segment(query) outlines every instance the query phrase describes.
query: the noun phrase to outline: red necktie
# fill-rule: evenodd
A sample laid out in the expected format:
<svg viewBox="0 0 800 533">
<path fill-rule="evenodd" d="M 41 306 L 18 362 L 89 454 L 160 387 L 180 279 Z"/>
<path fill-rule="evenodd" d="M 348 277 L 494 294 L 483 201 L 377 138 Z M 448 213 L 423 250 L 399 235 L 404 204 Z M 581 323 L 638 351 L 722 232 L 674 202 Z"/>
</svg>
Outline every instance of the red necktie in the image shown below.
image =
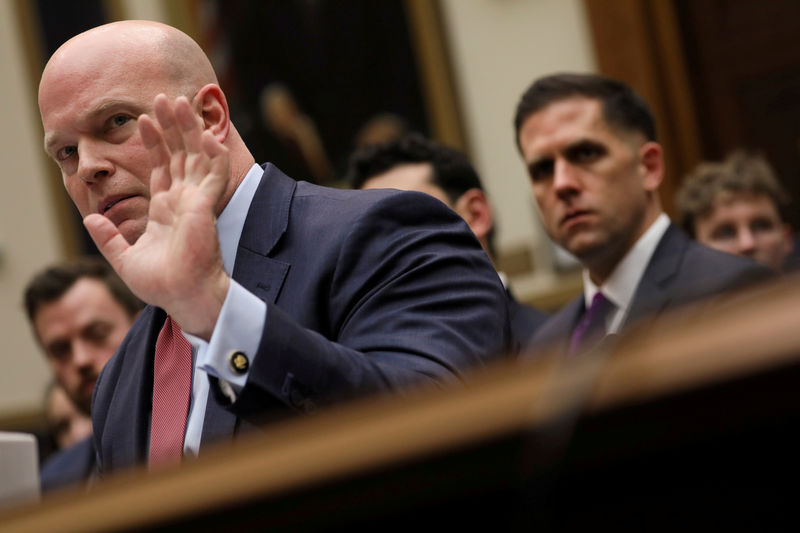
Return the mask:
<svg viewBox="0 0 800 533">
<path fill-rule="evenodd" d="M 182 334 L 179 326 L 168 316 L 157 340 L 155 352 L 151 431 L 150 438 L 150 466 L 179 462 L 182 456 L 186 423 L 191 389 L 192 369 L 192 355 L 191 346 Z"/>
</svg>

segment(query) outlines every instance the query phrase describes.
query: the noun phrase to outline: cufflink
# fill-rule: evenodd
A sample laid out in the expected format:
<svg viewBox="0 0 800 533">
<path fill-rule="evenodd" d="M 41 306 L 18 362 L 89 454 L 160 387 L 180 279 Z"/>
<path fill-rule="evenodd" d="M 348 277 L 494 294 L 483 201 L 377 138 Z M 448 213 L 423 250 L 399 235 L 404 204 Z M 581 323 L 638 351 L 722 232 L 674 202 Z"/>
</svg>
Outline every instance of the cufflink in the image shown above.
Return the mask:
<svg viewBox="0 0 800 533">
<path fill-rule="evenodd" d="M 235 373 L 240 375 L 246 373 L 249 368 L 249 361 L 247 357 L 243 352 L 239 351 L 233 351 L 229 356 L 229 363 L 231 370 Z"/>
</svg>

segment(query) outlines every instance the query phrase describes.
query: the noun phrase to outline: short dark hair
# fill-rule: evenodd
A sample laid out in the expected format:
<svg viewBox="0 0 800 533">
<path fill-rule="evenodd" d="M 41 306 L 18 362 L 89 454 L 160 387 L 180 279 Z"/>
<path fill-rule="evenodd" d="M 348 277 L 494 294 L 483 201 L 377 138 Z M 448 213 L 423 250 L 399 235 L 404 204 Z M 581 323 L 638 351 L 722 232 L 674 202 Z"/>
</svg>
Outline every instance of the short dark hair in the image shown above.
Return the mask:
<svg viewBox="0 0 800 533">
<path fill-rule="evenodd" d="M 788 195 L 776 177 L 773 170 L 765 158 L 759 154 L 738 150 L 734 150 L 721 162 L 703 162 L 685 177 L 682 187 L 676 194 L 676 203 L 679 225 L 693 237 L 696 233 L 696 219 L 712 213 L 717 201 L 727 196 L 743 194 L 762 195 L 768 197 L 773 203 L 781 220 L 786 220 L 787 211 L 790 201 Z"/>
<path fill-rule="evenodd" d="M 641 133 L 648 141 L 657 141 L 655 121 L 647 103 L 626 84 L 617 80 L 602 75 L 575 73 L 559 73 L 539 78 L 524 92 L 517 106 L 514 122 L 517 147 L 521 149 L 519 142 L 520 129 L 528 117 L 553 103 L 572 97 L 583 97 L 600 101 L 602 105 L 603 117 L 608 124 L 629 131 Z"/>
<path fill-rule="evenodd" d="M 105 284 L 115 301 L 119 304 L 132 319 L 142 309 L 143 303 L 135 296 L 131 292 L 108 264 L 100 257 L 86 257 L 77 260 L 60 263 L 49 266 L 34 276 L 28 284 L 24 292 L 24 304 L 29 321 L 33 324 L 37 312 L 44 305 L 58 300 L 79 280 L 85 278 L 95 279 Z"/>
<path fill-rule="evenodd" d="M 360 189 L 367 180 L 400 165 L 420 163 L 429 163 L 432 167 L 431 183 L 442 189 L 452 204 L 465 192 L 473 188 L 484 189 L 477 173 L 465 155 L 459 151 L 426 138 L 418 134 L 410 134 L 394 141 L 366 146 L 356 151 L 350 158 L 346 175 L 346 180 L 352 188 Z"/>
</svg>

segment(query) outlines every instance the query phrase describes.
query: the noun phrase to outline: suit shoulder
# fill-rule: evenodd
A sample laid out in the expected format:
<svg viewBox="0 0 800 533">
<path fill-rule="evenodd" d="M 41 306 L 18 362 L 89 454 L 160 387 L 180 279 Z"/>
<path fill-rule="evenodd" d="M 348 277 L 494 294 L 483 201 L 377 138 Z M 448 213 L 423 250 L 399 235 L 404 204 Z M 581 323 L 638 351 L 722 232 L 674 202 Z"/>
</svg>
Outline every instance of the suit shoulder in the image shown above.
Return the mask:
<svg viewBox="0 0 800 533">
<path fill-rule="evenodd" d="M 452 210 L 439 200 L 429 195 L 414 191 L 402 191 L 390 189 L 358 190 L 338 189 L 314 185 L 306 182 L 298 182 L 292 207 L 293 218 L 300 212 L 307 222 L 327 226 L 329 230 L 331 225 L 348 226 L 366 220 L 395 220 L 404 224 L 415 223 L 425 224 L 444 221 L 460 224 L 461 220 Z"/>
<path fill-rule="evenodd" d="M 43 492 L 66 486 L 85 482 L 92 472 L 95 462 L 95 450 L 91 438 L 87 438 L 69 448 L 59 451 L 44 463 L 41 472 L 41 481 Z"/>
<path fill-rule="evenodd" d="M 583 308 L 583 295 L 578 295 L 561 308 L 560 310 L 548 317 L 535 333 L 528 344 L 526 351 L 530 351 L 534 352 L 542 350 L 555 343 L 564 341 L 569 335 L 579 314 Z"/>
<path fill-rule="evenodd" d="M 546 321 L 549 315 L 529 305 L 517 301 L 513 296 L 509 295 L 508 300 L 512 332 L 521 347 L 526 346 L 536 332 Z"/>
<path fill-rule="evenodd" d="M 702 272 L 707 279 L 716 279 L 722 282 L 730 279 L 739 280 L 744 283 L 766 280 L 774 276 L 772 271 L 752 259 L 730 254 L 716 250 L 692 240 L 688 245 L 684 269 L 695 274 Z"/>
</svg>

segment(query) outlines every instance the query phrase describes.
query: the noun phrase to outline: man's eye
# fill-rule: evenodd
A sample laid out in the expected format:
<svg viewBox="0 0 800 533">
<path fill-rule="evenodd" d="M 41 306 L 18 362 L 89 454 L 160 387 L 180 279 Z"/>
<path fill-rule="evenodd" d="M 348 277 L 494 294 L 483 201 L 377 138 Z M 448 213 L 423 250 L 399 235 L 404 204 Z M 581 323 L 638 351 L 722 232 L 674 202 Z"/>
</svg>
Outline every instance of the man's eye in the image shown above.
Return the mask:
<svg viewBox="0 0 800 533">
<path fill-rule="evenodd" d="M 736 238 L 737 232 L 735 228 L 731 226 L 725 225 L 726 226 L 721 226 L 714 229 L 711 234 L 711 238 L 715 240 L 730 240 Z"/>
<path fill-rule="evenodd" d="M 61 342 L 57 342 L 52 344 L 47 347 L 47 352 L 50 357 L 57 360 L 63 360 L 69 355 L 70 347 L 68 343 Z"/>
<path fill-rule="evenodd" d="M 775 229 L 775 225 L 770 219 L 759 218 L 751 222 L 751 230 L 753 233 L 762 232 L 769 232 Z"/>
<path fill-rule="evenodd" d="M 605 154 L 606 150 L 601 146 L 594 143 L 585 142 L 572 147 L 568 151 L 567 155 L 569 160 L 577 164 L 593 162 Z"/>
<path fill-rule="evenodd" d="M 120 115 L 114 115 L 110 120 L 111 126 L 115 127 L 119 127 L 125 124 L 130 120 L 130 116 L 118 114 Z"/>
<path fill-rule="evenodd" d="M 550 160 L 538 162 L 529 166 L 529 176 L 533 182 L 539 181 L 547 178 L 553 174 L 554 161 Z"/>
<path fill-rule="evenodd" d="M 69 158 L 77 153 L 77 147 L 73 146 L 67 146 L 60 149 L 56 152 L 56 159 L 59 161 L 63 161 Z"/>
<path fill-rule="evenodd" d="M 87 339 L 97 343 L 102 342 L 108 337 L 111 331 L 111 326 L 106 323 L 94 323 L 84 330 L 84 335 Z"/>
</svg>

